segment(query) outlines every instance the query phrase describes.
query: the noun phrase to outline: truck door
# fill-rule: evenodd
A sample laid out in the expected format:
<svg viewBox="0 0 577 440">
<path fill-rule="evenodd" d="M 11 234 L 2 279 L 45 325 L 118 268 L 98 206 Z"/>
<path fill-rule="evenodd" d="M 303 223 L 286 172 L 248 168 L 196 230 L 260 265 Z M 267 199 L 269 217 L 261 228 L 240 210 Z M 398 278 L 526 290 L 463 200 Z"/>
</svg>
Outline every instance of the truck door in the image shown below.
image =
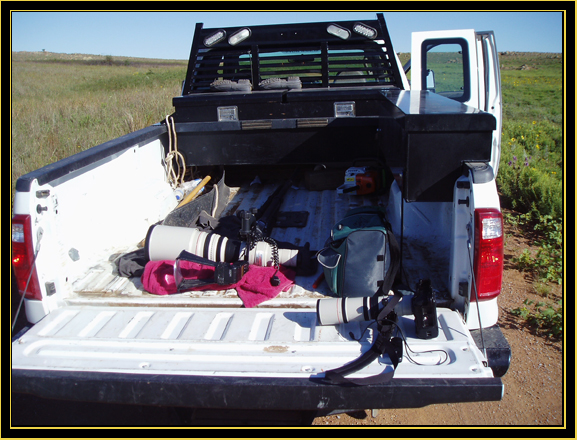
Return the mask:
<svg viewBox="0 0 577 440">
<path fill-rule="evenodd" d="M 412 75 L 411 90 L 427 90 L 495 115 L 497 123 L 493 136 L 493 146 L 490 164 L 496 176 L 498 170 L 500 154 L 501 122 L 501 93 L 499 63 L 493 31 L 479 32 L 470 29 L 460 30 L 421 32 L 412 33 L 412 44 L 411 65 Z"/>
</svg>

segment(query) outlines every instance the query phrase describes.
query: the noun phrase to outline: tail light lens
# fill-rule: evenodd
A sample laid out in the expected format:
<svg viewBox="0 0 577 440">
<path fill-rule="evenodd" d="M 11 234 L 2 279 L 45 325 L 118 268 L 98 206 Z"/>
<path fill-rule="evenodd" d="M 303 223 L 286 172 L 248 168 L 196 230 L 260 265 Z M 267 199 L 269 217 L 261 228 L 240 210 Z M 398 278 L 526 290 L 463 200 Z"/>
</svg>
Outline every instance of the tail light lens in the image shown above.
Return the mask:
<svg viewBox="0 0 577 440">
<path fill-rule="evenodd" d="M 477 290 L 477 295 L 479 300 L 486 300 L 494 298 L 500 294 L 502 283 L 504 250 L 503 252 L 503 222 L 501 212 L 495 209 L 477 209 L 475 212 L 475 224 L 474 271 L 475 283 Z M 474 292 L 471 293 L 471 302 L 476 300 Z"/>
<path fill-rule="evenodd" d="M 15 215 L 12 220 L 12 263 L 20 294 L 23 294 L 26 288 L 26 298 L 42 300 L 37 274 L 34 265 L 34 252 L 32 240 L 31 217 L 28 215 Z M 28 288 L 25 287 L 28 282 Z"/>
</svg>

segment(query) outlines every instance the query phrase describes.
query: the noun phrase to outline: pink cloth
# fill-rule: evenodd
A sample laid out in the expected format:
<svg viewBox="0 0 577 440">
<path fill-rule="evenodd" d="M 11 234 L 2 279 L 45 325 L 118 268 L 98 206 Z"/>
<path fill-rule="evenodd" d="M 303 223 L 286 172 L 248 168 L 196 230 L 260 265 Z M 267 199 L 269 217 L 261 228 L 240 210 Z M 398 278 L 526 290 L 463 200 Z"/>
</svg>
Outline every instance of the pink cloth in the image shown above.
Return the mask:
<svg viewBox="0 0 577 440">
<path fill-rule="evenodd" d="M 281 266 L 277 274 L 280 281 L 279 286 L 271 286 L 270 279 L 276 270 L 272 267 L 263 267 L 251 265 L 248 271 L 238 283 L 224 286 L 213 284 L 198 287 L 191 290 L 222 290 L 235 288 L 245 307 L 250 308 L 275 297 L 294 283 L 295 273 L 292 269 Z M 159 295 L 165 295 L 177 293 L 173 272 L 174 261 L 168 260 L 161 261 L 149 261 L 146 265 L 141 280 L 146 291 Z M 203 279 L 212 278 L 214 274 L 214 268 L 187 261 L 181 261 L 180 265 L 183 276 L 188 279 Z"/>
</svg>

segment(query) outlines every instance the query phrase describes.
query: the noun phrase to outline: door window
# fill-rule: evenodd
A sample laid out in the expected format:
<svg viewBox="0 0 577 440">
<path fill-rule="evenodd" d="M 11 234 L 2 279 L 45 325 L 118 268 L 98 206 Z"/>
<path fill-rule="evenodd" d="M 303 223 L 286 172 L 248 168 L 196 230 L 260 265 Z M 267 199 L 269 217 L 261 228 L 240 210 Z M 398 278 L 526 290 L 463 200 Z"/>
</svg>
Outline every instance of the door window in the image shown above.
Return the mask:
<svg viewBox="0 0 577 440">
<path fill-rule="evenodd" d="M 464 39 L 456 38 L 451 39 L 442 39 L 426 40 L 423 42 L 422 77 L 422 88 L 458 101 L 463 102 L 467 101 L 470 97 L 470 86 L 468 46 Z"/>
</svg>

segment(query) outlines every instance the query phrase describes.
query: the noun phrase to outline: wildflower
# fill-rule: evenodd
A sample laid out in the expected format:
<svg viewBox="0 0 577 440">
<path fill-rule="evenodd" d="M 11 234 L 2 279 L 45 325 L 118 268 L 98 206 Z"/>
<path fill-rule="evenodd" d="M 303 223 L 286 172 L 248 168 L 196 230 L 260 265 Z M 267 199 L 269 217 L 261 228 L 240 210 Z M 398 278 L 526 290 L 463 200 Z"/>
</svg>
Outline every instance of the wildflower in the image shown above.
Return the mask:
<svg viewBox="0 0 577 440">
<path fill-rule="evenodd" d="M 556 172 L 552 171 L 551 173 L 554 174 L 558 174 Z"/>
<path fill-rule="evenodd" d="M 535 125 L 536 123 L 536 121 L 532 121 L 532 124 Z"/>
<path fill-rule="evenodd" d="M 509 161 L 508 164 L 510 166 L 512 166 L 512 161 Z"/>
<path fill-rule="evenodd" d="M 539 151 L 540 148 L 539 144 L 536 144 L 536 149 L 538 149 Z"/>
</svg>

